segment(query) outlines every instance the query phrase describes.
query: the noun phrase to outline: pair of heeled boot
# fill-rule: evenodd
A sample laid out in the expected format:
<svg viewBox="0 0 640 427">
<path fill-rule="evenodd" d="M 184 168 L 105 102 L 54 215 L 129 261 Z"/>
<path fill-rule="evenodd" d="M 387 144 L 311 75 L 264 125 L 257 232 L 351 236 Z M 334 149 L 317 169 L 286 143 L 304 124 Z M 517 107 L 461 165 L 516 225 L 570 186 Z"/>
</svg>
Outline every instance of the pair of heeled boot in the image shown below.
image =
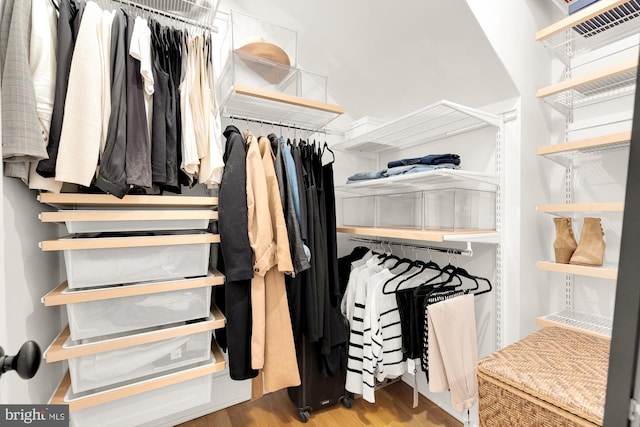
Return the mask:
<svg viewBox="0 0 640 427">
<path fill-rule="evenodd" d="M 585 217 L 579 244 L 576 243 L 572 228 L 572 218 L 554 218 L 556 230 L 556 237 L 553 245 L 556 259 L 556 263 L 596 266 L 603 266 L 603 257 L 605 249 L 604 234 L 601 223 L 600 218 L 595 218 Z"/>
</svg>

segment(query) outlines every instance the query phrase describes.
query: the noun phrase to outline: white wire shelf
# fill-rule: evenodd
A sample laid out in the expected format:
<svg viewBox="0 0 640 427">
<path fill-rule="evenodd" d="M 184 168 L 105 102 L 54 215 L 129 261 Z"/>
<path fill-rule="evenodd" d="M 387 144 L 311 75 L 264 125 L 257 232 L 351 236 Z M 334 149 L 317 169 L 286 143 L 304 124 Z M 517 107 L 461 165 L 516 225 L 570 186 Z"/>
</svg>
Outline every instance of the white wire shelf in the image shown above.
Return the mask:
<svg viewBox="0 0 640 427">
<path fill-rule="evenodd" d="M 540 41 L 565 63 L 569 64 L 571 59 L 587 53 L 614 42 L 640 33 L 640 6 L 640 0 L 601 0 L 541 30 L 536 33 L 536 40 Z"/>
<path fill-rule="evenodd" d="M 615 266 L 609 266 L 597 267 L 557 263 L 549 261 L 541 261 L 537 262 L 537 269 L 548 271 L 590 277 L 613 280 L 616 280 L 618 271 Z"/>
<path fill-rule="evenodd" d="M 586 139 L 561 143 L 537 148 L 536 153 L 565 167 L 569 167 L 573 162 L 592 158 L 596 155 L 622 150 L 628 149 L 630 145 L 631 135 L 630 131 L 605 135 Z"/>
<path fill-rule="evenodd" d="M 237 84 L 230 87 L 223 100 L 222 114 L 226 116 L 248 117 L 254 120 L 263 120 L 270 123 L 278 123 L 283 126 L 302 127 L 320 130 L 344 112 L 344 108 L 338 105 L 326 103 L 277 92 Z"/>
<path fill-rule="evenodd" d="M 537 91 L 537 97 L 543 99 L 560 111 L 566 114 L 570 108 L 579 107 L 609 99 L 621 96 L 634 94 L 636 80 L 638 59 L 634 57 L 604 68 L 582 75 L 542 88 Z"/>
<path fill-rule="evenodd" d="M 596 314 L 573 310 L 566 310 L 537 318 L 537 325 L 543 327 L 559 327 L 573 330 L 605 338 L 610 339 L 612 327 L 612 319 L 608 317 Z"/>
<path fill-rule="evenodd" d="M 376 153 L 382 153 L 410 147 L 417 145 L 491 126 L 499 127 L 500 123 L 500 116 L 448 101 L 442 100 L 399 118 L 356 137 L 334 145 L 333 148 L 340 150 L 349 150 Z"/>
<path fill-rule="evenodd" d="M 204 1 L 200 0 L 98 0 L 98 3 L 105 9 L 109 9 L 111 3 L 115 3 L 130 11 L 140 11 L 144 14 L 151 14 L 155 18 L 159 18 L 159 21 L 169 25 L 175 24 L 175 21 L 198 27 L 209 29 L 214 32 L 219 31 L 215 23 L 220 0 L 208 0 Z"/>
<path fill-rule="evenodd" d="M 400 175 L 383 178 L 367 180 L 336 186 L 335 191 L 362 195 L 393 194 L 420 191 L 425 189 L 446 188 L 469 188 L 495 191 L 499 185 L 499 175 L 462 170 L 444 168 L 428 171 L 420 172 L 412 174 Z"/>
</svg>

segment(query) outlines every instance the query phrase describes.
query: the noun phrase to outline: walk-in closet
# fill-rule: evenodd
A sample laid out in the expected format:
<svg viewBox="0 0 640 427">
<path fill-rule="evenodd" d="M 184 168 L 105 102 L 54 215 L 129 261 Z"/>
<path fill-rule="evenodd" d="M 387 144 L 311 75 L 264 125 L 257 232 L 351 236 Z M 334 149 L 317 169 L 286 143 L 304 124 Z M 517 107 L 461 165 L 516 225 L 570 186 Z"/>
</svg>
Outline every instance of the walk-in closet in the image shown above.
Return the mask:
<svg viewBox="0 0 640 427">
<path fill-rule="evenodd" d="M 637 208 L 634 141 L 640 137 L 637 78 L 640 37 L 640 3 L 636 0 L 544 0 L 529 2 L 468 0 L 389 2 L 195 0 L 0 0 L 0 107 L 2 152 L 0 284 L 0 425 L 120 426 L 390 426 L 640 426 L 639 346 L 640 293 L 634 285 Z"/>
</svg>

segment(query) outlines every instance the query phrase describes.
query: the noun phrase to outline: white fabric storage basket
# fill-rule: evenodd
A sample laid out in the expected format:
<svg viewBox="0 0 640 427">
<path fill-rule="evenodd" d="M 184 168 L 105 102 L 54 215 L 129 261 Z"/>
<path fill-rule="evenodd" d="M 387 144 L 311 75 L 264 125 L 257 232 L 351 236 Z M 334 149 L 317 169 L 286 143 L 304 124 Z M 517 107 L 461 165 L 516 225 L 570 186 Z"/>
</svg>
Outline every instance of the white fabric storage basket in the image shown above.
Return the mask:
<svg viewBox="0 0 640 427">
<path fill-rule="evenodd" d="M 188 335 L 116 350 L 69 359 L 69 368 L 73 393 L 78 393 L 144 377 L 148 375 L 156 374 L 207 360 L 211 357 L 211 331 L 204 331 Z"/>
<path fill-rule="evenodd" d="M 210 403 L 212 399 L 211 375 L 206 375 L 194 379 L 138 394 L 95 406 L 71 412 L 71 427 L 123 427 L 145 425 L 161 425 L 163 420 L 177 413 L 199 407 Z"/>
<path fill-rule="evenodd" d="M 113 299 L 101 300 L 71 304 L 67 304 L 67 310 L 71 339 L 75 341 L 143 329 L 158 326 L 208 317 L 210 312 L 211 294 L 211 286 L 189 289 Z"/>
<path fill-rule="evenodd" d="M 152 220 L 124 220 L 102 221 L 65 221 L 66 227 L 69 233 L 85 233 L 108 232 L 128 232 L 151 231 L 199 230 L 203 230 L 207 229 L 210 219 L 202 218 L 204 219 L 174 219 Z M 97 211 L 83 210 L 82 213 L 105 213 L 103 212 L 118 213 L 114 210 L 104 211 Z M 59 212 L 66 212 L 64 209 Z"/>
<path fill-rule="evenodd" d="M 193 244 L 96 249 L 64 250 L 64 256 L 69 288 L 87 288 L 108 285 L 199 276 L 207 275 L 210 249 L 210 243 Z"/>
</svg>

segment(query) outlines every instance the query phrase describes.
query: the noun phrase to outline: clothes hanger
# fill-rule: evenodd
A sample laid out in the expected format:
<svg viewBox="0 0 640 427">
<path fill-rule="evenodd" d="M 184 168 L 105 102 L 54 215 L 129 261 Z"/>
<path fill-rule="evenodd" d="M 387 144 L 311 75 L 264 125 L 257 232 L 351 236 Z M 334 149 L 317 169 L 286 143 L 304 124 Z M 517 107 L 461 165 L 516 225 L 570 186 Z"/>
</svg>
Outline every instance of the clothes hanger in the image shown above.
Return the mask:
<svg viewBox="0 0 640 427">
<path fill-rule="evenodd" d="M 328 163 L 326 164 L 333 164 L 335 161 L 335 155 L 334 151 L 330 149 L 326 141 L 325 141 L 322 148 L 321 158 L 323 157 L 325 150 L 329 151 L 330 152 L 332 156 L 332 160 Z"/>
<path fill-rule="evenodd" d="M 59 7 L 55 0 L 50 0 L 52 4 L 56 10 L 57 11 L 59 12 Z"/>
</svg>

